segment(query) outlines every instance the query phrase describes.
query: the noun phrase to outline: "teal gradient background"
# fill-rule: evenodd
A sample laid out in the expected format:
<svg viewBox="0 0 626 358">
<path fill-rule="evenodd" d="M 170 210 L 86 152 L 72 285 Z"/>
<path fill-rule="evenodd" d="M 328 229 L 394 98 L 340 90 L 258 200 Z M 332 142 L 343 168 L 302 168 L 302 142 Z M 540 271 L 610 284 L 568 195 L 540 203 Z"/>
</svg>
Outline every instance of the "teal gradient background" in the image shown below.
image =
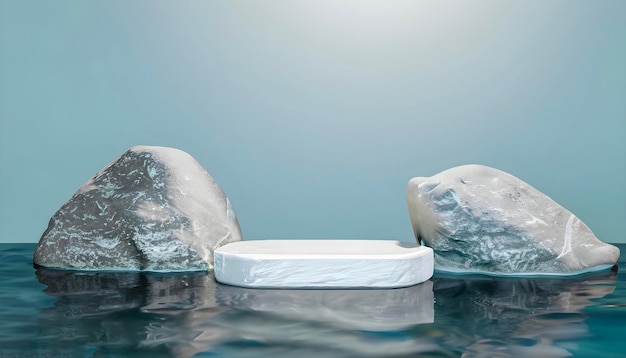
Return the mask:
<svg viewBox="0 0 626 358">
<path fill-rule="evenodd" d="M 246 239 L 283 238 L 348 238 L 414 240 L 406 209 L 405 194 L 407 181 L 413 176 L 429 176 L 453 166 L 472 163 L 491 165 L 521 178 L 578 215 L 603 242 L 626 242 L 626 1 L 297 1 L 58 1 L 0 0 L 0 242 L 36 242 L 54 212 L 92 175 L 133 145 L 171 146 L 190 152 L 216 179 L 230 197 Z"/>
</svg>

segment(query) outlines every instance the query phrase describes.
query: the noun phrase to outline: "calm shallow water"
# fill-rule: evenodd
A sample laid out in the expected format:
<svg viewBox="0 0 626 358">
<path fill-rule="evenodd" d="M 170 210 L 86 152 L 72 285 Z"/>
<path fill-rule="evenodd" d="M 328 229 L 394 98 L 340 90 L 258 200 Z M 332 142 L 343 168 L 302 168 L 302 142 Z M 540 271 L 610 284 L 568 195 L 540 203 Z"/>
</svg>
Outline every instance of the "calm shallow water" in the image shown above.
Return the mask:
<svg viewBox="0 0 626 358">
<path fill-rule="evenodd" d="M 306 357 L 568 357 L 624 357 L 626 352 L 626 259 L 620 259 L 621 273 L 606 272 L 565 279 L 470 277 L 437 275 L 424 284 L 396 290 L 252 290 L 217 284 L 211 274 L 199 273 L 176 274 L 90 273 L 34 269 L 31 263 L 35 244 L 0 244 L 0 357 Z M 626 245 L 617 245 L 625 253 Z"/>
</svg>

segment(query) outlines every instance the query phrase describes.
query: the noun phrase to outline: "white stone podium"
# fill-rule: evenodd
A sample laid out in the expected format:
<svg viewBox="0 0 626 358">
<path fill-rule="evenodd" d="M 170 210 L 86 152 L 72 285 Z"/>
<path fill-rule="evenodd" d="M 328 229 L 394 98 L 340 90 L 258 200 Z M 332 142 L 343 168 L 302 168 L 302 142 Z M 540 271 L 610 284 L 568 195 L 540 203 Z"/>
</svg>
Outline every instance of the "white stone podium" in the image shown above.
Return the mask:
<svg viewBox="0 0 626 358">
<path fill-rule="evenodd" d="M 433 249 L 415 244 L 389 240 L 256 240 L 231 243 L 214 250 L 214 272 L 216 280 L 221 283 L 236 286 L 251 288 L 394 288 L 413 286 L 432 278 L 434 267 Z"/>
</svg>

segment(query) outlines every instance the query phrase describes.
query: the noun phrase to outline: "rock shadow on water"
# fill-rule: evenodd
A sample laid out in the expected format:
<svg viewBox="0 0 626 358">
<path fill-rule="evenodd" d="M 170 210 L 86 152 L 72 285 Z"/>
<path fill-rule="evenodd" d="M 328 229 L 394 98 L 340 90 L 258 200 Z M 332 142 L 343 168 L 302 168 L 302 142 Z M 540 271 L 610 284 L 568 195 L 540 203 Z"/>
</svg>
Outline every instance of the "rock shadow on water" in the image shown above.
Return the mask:
<svg viewBox="0 0 626 358">
<path fill-rule="evenodd" d="M 84 355 L 87 350 L 100 356 L 132 355 L 138 357 L 159 355 L 181 357 L 214 353 L 230 356 L 293 356 L 295 351 L 300 356 L 327 356 L 331 357 L 408 355 L 439 350 L 429 339 L 418 337 L 389 338 L 384 332 L 407 331 L 421 324 L 431 324 L 434 320 L 434 304 L 432 282 L 401 289 L 377 290 L 292 290 L 246 289 L 216 283 L 211 273 L 166 274 L 134 272 L 83 272 L 40 268 L 36 272 L 38 280 L 46 286 L 45 293 L 56 298 L 54 305 L 43 309 L 40 316 L 41 334 L 36 344 L 45 348 L 45 352 L 62 356 Z"/>
<path fill-rule="evenodd" d="M 433 278 L 435 298 L 436 327 L 446 333 L 437 339 L 439 344 L 466 357 L 510 357 L 527 356 L 560 357 L 570 356 L 579 348 L 575 340 L 589 336 L 589 329 L 585 322 L 587 318 L 583 309 L 593 304 L 592 300 L 602 298 L 614 292 L 617 273 L 611 271 L 564 278 L 528 278 L 496 277 L 479 275 L 465 276 L 438 274 Z"/>
</svg>

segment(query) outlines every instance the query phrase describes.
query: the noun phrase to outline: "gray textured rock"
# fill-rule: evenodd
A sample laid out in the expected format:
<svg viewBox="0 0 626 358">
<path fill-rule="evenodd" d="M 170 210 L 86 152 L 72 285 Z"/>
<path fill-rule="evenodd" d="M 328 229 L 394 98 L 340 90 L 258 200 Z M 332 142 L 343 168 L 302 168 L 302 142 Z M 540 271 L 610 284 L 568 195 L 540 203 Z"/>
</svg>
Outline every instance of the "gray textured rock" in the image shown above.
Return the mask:
<svg viewBox="0 0 626 358">
<path fill-rule="evenodd" d="M 476 272 L 496 274 L 547 274 L 568 275 L 609 268 L 617 263 L 620 253 L 617 247 L 601 242 L 581 220 L 550 198 L 514 176 L 493 168 L 477 165 L 466 165 L 447 170 L 428 178 L 418 177 L 411 179 L 408 184 L 407 199 L 410 217 L 417 240 L 422 241 L 435 251 L 435 270 L 457 272 Z"/>
<path fill-rule="evenodd" d="M 174 148 L 139 146 L 132 148 L 100 171 L 80 188 L 52 217 L 35 250 L 34 263 L 45 267 L 87 270 L 115 270 L 182 271 L 206 270 L 212 267 L 214 249 L 227 243 L 242 240 L 240 227 L 227 197 L 218 184 L 196 160 L 187 153 Z"/>
</svg>

